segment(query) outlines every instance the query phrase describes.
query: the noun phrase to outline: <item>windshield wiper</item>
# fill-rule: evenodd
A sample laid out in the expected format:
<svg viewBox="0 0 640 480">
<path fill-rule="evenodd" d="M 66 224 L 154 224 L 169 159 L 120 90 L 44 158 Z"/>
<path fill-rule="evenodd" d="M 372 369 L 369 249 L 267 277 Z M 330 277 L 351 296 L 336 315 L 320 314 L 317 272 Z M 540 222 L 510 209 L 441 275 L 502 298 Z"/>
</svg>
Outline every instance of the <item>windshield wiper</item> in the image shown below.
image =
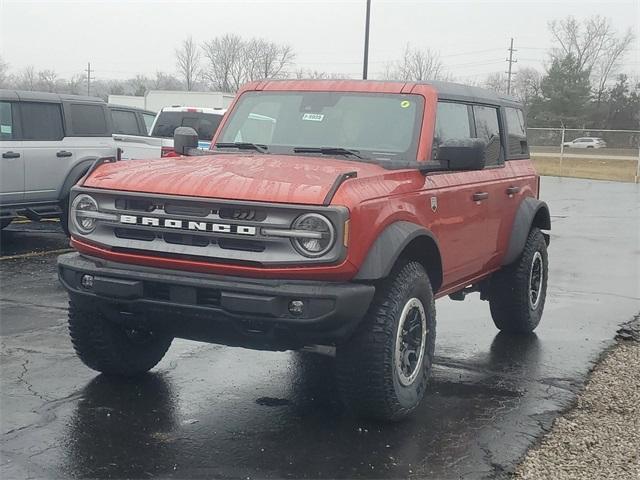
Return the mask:
<svg viewBox="0 0 640 480">
<path fill-rule="evenodd" d="M 323 155 L 337 155 L 352 156 L 360 159 L 364 158 L 359 154 L 359 150 L 348 149 L 339 147 L 296 147 L 292 150 L 296 153 L 319 153 Z"/>
<path fill-rule="evenodd" d="M 219 148 L 233 148 L 249 150 L 255 150 L 261 153 L 268 153 L 268 149 L 266 145 L 250 143 L 248 142 L 233 142 L 231 143 L 216 143 L 215 146 Z"/>
</svg>

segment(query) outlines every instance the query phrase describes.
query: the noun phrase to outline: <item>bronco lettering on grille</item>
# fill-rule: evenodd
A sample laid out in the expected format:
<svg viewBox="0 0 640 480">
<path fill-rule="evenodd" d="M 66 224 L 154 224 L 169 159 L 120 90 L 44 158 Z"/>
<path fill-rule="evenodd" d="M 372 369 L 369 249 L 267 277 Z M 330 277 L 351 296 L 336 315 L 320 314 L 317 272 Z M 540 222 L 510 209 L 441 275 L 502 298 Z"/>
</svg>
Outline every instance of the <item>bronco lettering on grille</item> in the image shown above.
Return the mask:
<svg viewBox="0 0 640 480">
<path fill-rule="evenodd" d="M 253 236 L 256 235 L 256 227 L 250 226 L 225 224 L 200 221 L 183 220 L 177 219 L 150 217 L 127 215 L 120 215 L 119 223 L 126 224 L 169 228 L 185 230 L 208 232 L 233 234 Z"/>
</svg>

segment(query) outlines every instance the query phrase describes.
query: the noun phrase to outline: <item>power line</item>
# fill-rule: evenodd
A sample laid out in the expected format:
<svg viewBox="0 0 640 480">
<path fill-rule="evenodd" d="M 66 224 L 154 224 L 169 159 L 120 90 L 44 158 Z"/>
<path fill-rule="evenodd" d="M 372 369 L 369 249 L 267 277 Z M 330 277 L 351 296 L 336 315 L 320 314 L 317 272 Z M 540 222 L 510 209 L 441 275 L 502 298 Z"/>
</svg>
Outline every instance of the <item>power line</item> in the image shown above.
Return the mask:
<svg viewBox="0 0 640 480">
<path fill-rule="evenodd" d="M 509 58 L 505 60 L 508 62 L 508 72 L 506 72 L 508 76 L 507 81 L 507 94 L 510 94 L 511 83 L 512 71 L 512 64 L 517 62 L 518 61 L 513 59 L 513 54 L 516 50 L 513 47 L 513 38 L 511 38 L 510 42 L 510 46 L 508 50 L 509 52 Z"/>
</svg>

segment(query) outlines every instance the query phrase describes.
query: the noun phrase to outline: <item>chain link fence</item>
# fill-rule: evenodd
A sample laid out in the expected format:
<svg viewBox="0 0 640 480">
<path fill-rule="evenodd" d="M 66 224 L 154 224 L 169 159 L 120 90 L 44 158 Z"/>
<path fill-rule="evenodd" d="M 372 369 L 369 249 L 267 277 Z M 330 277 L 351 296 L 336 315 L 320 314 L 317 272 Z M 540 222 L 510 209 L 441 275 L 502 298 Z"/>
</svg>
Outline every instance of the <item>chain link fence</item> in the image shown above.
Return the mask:
<svg viewBox="0 0 640 480">
<path fill-rule="evenodd" d="M 543 175 L 568 176 L 583 178 L 640 182 L 640 130 L 605 130 L 549 128 L 528 128 L 528 141 L 531 155 L 539 172 Z"/>
</svg>

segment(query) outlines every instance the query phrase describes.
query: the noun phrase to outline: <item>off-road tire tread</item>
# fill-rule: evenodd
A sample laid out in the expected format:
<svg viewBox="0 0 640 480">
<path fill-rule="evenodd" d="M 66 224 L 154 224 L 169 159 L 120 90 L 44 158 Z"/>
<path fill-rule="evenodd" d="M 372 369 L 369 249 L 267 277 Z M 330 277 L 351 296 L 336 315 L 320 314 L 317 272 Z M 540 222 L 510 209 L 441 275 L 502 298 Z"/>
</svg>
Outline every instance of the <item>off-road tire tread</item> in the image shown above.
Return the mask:
<svg viewBox="0 0 640 480">
<path fill-rule="evenodd" d="M 422 371 L 426 381 L 430 373 L 435 343 L 435 305 L 430 282 L 427 273 L 419 262 L 399 262 L 387 278 L 383 279 L 376 287 L 376 292 L 369 310 L 348 343 L 338 347 L 336 359 L 338 387 L 347 406 L 360 416 L 383 420 L 396 420 L 406 416 L 418 406 L 403 408 L 397 401 L 395 397 L 392 373 L 394 368 L 393 363 L 394 344 L 396 335 L 394 315 L 401 313 L 410 286 L 419 281 L 425 281 L 426 295 L 430 301 L 423 303 L 427 317 L 427 327 L 429 331 L 425 353 L 425 367 Z"/>
<path fill-rule="evenodd" d="M 546 243 L 541 231 L 534 226 L 529 233 L 523 251 L 516 261 L 504 267 L 493 275 L 491 279 L 490 296 L 490 308 L 493 320 L 497 328 L 504 332 L 520 334 L 531 333 L 539 324 L 546 297 L 546 288 L 548 276 L 548 257 L 546 251 Z M 529 304 L 529 276 L 533 254 L 539 250 L 542 254 L 543 260 L 544 276 L 539 309 L 533 316 Z"/>
<path fill-rule="evenodd" d="M 70 336 L 75 352 L 84 364 L 93 369 L 108 375 L 129 376 L 139 375 L 146 372 L 155 366 L 165 355 L 173 339 L 166 335 L 157 335 L 154 340 L 143 345 L 129 344 L 124 332 L 119 331 L 119 326 L 112 323 L 97 309 L 81 307 L 70 300 L 68 315 L 68 324 Z"/>
</svg>

